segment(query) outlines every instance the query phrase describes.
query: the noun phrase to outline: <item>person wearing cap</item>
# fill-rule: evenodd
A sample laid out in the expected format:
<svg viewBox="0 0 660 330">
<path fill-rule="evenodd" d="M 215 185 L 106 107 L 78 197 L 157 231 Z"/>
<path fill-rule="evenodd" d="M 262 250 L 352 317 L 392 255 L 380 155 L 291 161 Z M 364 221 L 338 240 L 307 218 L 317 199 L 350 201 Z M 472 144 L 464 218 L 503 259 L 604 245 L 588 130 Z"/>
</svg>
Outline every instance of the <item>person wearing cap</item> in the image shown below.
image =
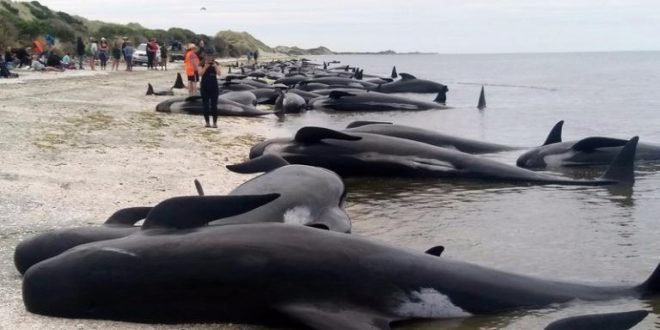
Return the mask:
<svg viewBox="0 0 660 330">
<path fill-rule="evenodd" d="M 188 77 L 188 88 L 189 96 L 195 95 L 196 91 L 196 85 L 199 80 L 198 68 L 200 64 L 199 59 L 195 51 L 196 47 L 194 43 L 189 43 L 186 49 L 186 53 L 184 59 L 184 65 L 187 77 Z"/>
</svg>

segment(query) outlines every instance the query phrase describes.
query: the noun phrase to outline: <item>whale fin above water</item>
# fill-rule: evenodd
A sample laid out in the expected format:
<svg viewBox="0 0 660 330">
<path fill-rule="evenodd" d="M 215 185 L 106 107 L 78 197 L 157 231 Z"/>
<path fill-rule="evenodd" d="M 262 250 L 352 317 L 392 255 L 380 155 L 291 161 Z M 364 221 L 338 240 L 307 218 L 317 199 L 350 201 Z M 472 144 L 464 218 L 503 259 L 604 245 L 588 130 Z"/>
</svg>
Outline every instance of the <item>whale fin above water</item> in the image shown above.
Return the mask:
<svg viewBox="0 0 660 330">
<path fill-rule="evenodd" d="M 438 245 L 440 246 L 435 246 L 425 251 L 425 253 L 431 255 L 439 257 L 443 252 L 445 250 L 444 246 Z"/>
<path fill-rule="evenodd" d="M 636 136 L 631 138 L 619 152 L 600 179 L 605 180 L 609 180 L 624 184 L 634 184 L 634 162 L 637 145 L 639 138 Z M 660 287 L 660 272 L 658 272 L 658 284 Z"/>
<path fill-rule="evenodd" d="M 551 323 L 543 330 L 600 330 L 604 329 L 615 330 L 626 330 L 632 328 L 644 319 L 650 312 L 643 310 L 637 310 L 626 312 L 614 313 L 596 314 L 576 316 L 562 319 Z"/>
<path fill-rule="evenodd" d="M 349 123 L 346 127 L 346 129 L 354 128 L 359 127 L 370 125 L 379 124 L 393 125 L 393 123 L 391 122 L 370 121 L 369 121 L 356 121 Z"/>
<path fill-rule="evenodd" d="M 352 135 L 329 129 L 320 127 L 307 126 L 309 127 L 304 127 L 298 130 L 294 138 L 295 142 L 306 143 L 315 143 L 320 141 L 323 139 L 328 139 L 343 140 L 354 141 L 361 140 L 361 137 Z"/>
<path fill-rule="evenodd" d="M 338 329 L 351 330 L 390 330 L 390 323 L 394 320 L 363 308 L 353 308 L 343 305 L 339 306 L 333 305 L 323 309 L 324 306 L 311 302 L 310 303 L 290 304 L 274 308 L 291 318 L 301 322 L 313 329 L 322 330 L 334 330 Z"/>
<path fill-rule="evenodd" d="M 391 73 L 391 77 L 392 79 L 396 79 L 398 76 L 396 68 L 396 66 L 393 66 L 392 72 Z"/>
<path fill-rule="evenodd" d="M 226 168 L 233 172 L 237 173 L 246 174 L 262 172 L 269 172 L 275 169 L 285 166 L 290 164 L 283 158 L 278 155 L 272 154 L 265 154 L 258 157 L 239 164 L 227 165 L 226 164 Z"/>
<path fill-rule="evenodd" d="M 143 229 L 160 228 L 187 229 L 204 226 L 212 221 L 241 214 L 266 204 L 278 198 L 281 194 L 265 194 L 263 195 L 221 196 L 192 196 L 176 197 L 165 200 L 154 207 L 147 216 L 142 227 Z"/>
<path fill-rule="evenodd" d="M 595 150 L 593 149 L 612 147 L 621 147 L 625 145 L 628 141 L 622 139 L 618 139 L 602 137 L 590 137 L 579 141 L 572 146 L 571 148 L 577 151 L 582 151 L 587 152 Z"/>
<path fill-rule="evenodd" d="M 549 133 L 544 143 L 543 142 L 543 146 L 551 144 L 558 143 L 562 142 L 562 130 L 564 122 L 565 121 L 561 120 L 555 124 Z"/>
<path fill-rule="evenodd" d="M 477 107 L 480 110 L 486 108 L 486 104 L 485 95 L 484 86 L 482 85 L 480 94 Z"/>
<path fill-rule="evenodd" d="M 132 226 L 139 221 L 146 218 L 152 207 L 132 207 L 128 208 L 121 209 L 112 214 L 104 223 L 106 225 L 121 225 Z"/>
<path fill-rule="evenodd" d="M 410 74 L 406 73 L 400 73 L 401 79 L 405 81 L 406 80 L 418 79 L 416 77 Z"/>
</svg>

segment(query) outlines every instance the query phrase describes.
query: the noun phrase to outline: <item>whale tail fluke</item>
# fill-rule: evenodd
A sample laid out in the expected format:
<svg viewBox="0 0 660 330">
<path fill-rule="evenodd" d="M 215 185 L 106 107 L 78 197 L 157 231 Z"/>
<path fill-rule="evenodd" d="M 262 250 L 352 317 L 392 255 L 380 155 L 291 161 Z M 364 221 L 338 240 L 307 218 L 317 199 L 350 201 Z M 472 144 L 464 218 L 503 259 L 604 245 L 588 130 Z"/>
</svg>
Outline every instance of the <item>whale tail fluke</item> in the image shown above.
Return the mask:
<svg viewBox="0 0 660 330">
<path fill-rule="evenodd" d="M 392 72 L 391 73 L 391 77 L 392 79 L 396 79 L 398 76 L 396 68 L 396 66 L 393 66 Z"/>
<path fill-rule="evenodd" d="M 482 85 L 480 94 L 477 107 L 480 110 L 484 110 L 482 109 L 486 108 L 486 104 L 485 95 L 484 86 Z"/>
<path fill-rule="evenodd" d="M 610 164 L 606 171 L 600 179 L 610 181 L 614 181 L 623 184 L 632 185 L 634 182 L 634 162 L 637 145 L 639 138 L 636 136 L 629 140 Z M 660 272 L 659 272 L 658 287 L 660 287 Z"/>
<path fill-rule="evenodd" d="M 640 291 L 643 296 L 652 296 L 660 294 L 660 265 L 658 265 L 654 271 L 646 281 L 637 287 L 638 291 Z"/>
<path fill-rule="evenodd" d="M 177 77 L 175 83 L 172 88 L 178 89 L 182 89 L 186 88 L 186 87 L 183 81 L 182 77 L 180 73 L 177 73 Z"/>
<path fill-rule="evenodd" d="M 153 87 L 149 82 L 148 84 L 148 88 L 146 94 L 147 95 L 154 95 L 154 91 Z"/>
<path fill-rule="evenodd" d="M 438 93 L 435 99 L 434 100 L 435 103 L 438 103 L 444 105 L 446 104 L 446 91 L 443 90 L 443 91 L 438 92 Z"/>
</svg>

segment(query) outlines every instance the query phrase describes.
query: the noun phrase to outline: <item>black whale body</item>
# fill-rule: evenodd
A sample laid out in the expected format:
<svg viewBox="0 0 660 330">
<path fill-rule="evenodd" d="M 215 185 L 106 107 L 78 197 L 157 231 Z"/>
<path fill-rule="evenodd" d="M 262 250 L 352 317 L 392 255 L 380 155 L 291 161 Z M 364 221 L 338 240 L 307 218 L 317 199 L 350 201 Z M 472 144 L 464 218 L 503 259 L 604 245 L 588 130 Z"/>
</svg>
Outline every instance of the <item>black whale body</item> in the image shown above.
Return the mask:
<svg viewBox="0 0 660 330">
<path fill-rule="evenodd" d="M 467 178 L 492 181 L 546 184 L 585 185 L 630 184 L 634 183 L 633 163 L 637 137 L 633 138 L 627 146 L 613 162 L 603 176 L 596 180 L 575 180 L 539 173 L 453 150 L 406 139 L 376 134 L 352 132 L 346 133 L 318 127 L 302 127 L 293 138 L 279 138 L 267 140 L 252 147 L 250 153 L 250 158 L 255 158 L 265 154 L 276 154 L 293 164 L 300 164 L 323 167 L 331 170 L 343 177 L 352 176 L 424 177 L 447 178 Z"/>
<path fill-rule="evenodd" d="M 310 102 L 309 107 L 315 110 L 327 110 L 353 112 L 358 111 L 413 111 L 437 109 L 440 110 L 450 108 L 442 104 L 416 100 L 404 97 L 375 92 L 360 92 L 356 93 L 344 91 L 331 91 L 328 96 L 315 99 Z"/>
<path fill-rule="evenodd" d="M 545 145 L 531 149 L 520 156 L 517 161 L 517 166 L 528 168 L 542 168 L 556 166 L 584 166 L 608 164 L 618 153 L 627 141 L 622 139 L 618 139 L 606 137 L 590 137 L 574 141 L 562 141 L 562 131 L 563 121 L 559 121 L 553 128 L 546 139 Z M 660 161 L 660 145 L 639 142 L 636 149 L 635 160 L 639 161 L 654 162 Z"/>
<path fill-rule="evenodd" d="M 23 283 L 23 300 L 28 311 L 44 315 L 74 318 L 94 318 L 159 323 L 202 322 L 243 322 L 265 324 L 299 323 L 314 329 L 388 329 L 393 321 L 455 317 L 498 313 L 570 302 L 577 299 L 589 301 L 650 297 L 657 294 L 660 287 L 660 270 L 656 271 L 642 284 L 608 286 L 579 284 L 539 279 L 505 272 L 396 247 L 354 236 L 306 227 L 274 224 L 266 224 L 199 227 L 186 230 L 162 230 L 148 234 L 140 233 L 125 238 L 82 245 L 31 267 L 25 275 Z"/>
<path fill-rule="evenodd" d="M 379 122 L 359 121 L 348 124 L 346 132 L 358 132 L 376 134 L 389 136 L 407 139 L 425 143 L 440 147 L 448 148 L 471 154 L 495 153 L 496 152 L 516 150 L 521 148 L 458 137 L 440 133 L 430 130 L 403 125 Z"/>
</svg>

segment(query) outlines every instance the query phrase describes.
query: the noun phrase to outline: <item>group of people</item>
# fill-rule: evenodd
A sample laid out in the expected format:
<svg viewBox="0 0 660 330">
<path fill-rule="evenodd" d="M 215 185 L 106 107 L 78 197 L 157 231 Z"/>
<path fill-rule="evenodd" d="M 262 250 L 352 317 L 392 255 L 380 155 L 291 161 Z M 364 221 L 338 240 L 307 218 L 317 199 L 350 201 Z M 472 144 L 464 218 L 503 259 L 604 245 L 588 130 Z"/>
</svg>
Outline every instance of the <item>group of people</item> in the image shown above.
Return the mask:
<svg viewBox="0 0 660 330">
<path fill-rule="evenodd" d="M 253 58 L 254 60 L 253 64 L 257 64 L 258 59 L 259 55 L 259 51 L 257 50 L 253 51 L 255 52 L 249 51 L 246 53 L 247 63 L 250 64 L 252 60 Z"/>
<path fill-rule="evenodd" d="M 188 91 L 190 96 L 196 95 L 197 84 L 201 79 L 200 91 L 203 107 L 203 111 L 206 127 L 210 127 L 217 128 L 217 102 L 219 94 L 218 77 L 221 73 L 221 68 L 215 61 L 214 53 L 212 49 L 203 47 L 202 41 L 199 48 L 193 43 L 187 45 L 184 60 L 185 69 L 188 80 Z M 212 116 L 212 125 L 210 120 Z"/>
</svg>

